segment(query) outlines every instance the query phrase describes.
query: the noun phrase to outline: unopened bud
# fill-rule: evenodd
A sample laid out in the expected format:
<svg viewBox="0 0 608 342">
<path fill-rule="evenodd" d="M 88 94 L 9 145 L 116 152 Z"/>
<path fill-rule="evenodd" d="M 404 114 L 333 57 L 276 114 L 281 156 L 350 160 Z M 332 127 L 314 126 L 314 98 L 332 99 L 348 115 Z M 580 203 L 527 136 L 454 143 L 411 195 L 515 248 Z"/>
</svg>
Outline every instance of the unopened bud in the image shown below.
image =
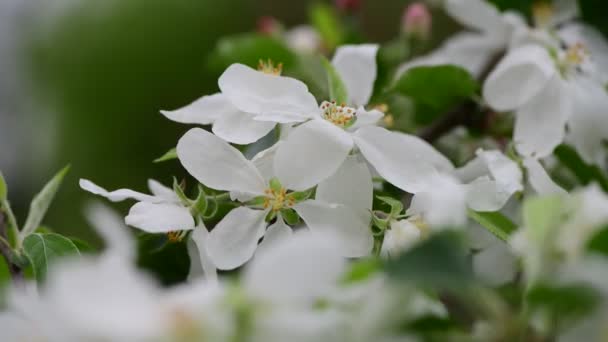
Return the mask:
<svg viewBox="0 0 608 342">
<path fill-rule="evenodd" d="M 361 0 L 335 0 L 335 6 L 340 10 L 344 12 L 356 12 L 360 9 L 361 5 Z"/>
<path fill-rule="evenodd" d="M 267 35 L 273 35 L 279 33 L 281 30 L 281 26 L 277 19 L 271 16 L 263 16 L 258 18 L 256 28 L 257 26 L 257 32 Z"/>
<path fill-rule="evenodd" d="M 418 2 L 417 3 L 413 3 L 406 8 L 402 18 L 402 22 L 403 32 L 407 35 L 422 40 L 427 40 L 430 36 L 432 25 L 432 16 L 425 4 Z"/>
</svg>

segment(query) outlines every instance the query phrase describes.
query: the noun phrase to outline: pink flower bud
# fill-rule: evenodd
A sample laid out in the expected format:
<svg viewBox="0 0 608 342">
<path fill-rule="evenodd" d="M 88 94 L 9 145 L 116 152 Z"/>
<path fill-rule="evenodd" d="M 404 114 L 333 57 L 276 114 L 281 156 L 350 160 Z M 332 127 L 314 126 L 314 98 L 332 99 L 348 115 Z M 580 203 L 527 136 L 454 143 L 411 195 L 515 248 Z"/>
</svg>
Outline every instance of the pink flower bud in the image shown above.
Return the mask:
<svg viewBox="0 0 608 342">
<path fill-rule="evenodd" d="M 426 5 L 417 1 L 407 7 L 402 18 L 402 25 L 404 33 L 410 36 L 423 40 L 427 40 L 431 32 L 432 22 L 432 17 Z"/>
<path fill-rule="evenodd" d="M 361 0 L 335 0 L 335 6 L 340 10 L 346 12 L 355 12 L 359 10 L 361 6 Z"/>
<path fill-rule="evenodd" d="M 258 18 L 256 28 L 257 26 L 257 32 L 268 35 L 273 35 L 281 31 L 281 26 L 277 19 L 271 16 L 263 16 Z"/>
</svg>

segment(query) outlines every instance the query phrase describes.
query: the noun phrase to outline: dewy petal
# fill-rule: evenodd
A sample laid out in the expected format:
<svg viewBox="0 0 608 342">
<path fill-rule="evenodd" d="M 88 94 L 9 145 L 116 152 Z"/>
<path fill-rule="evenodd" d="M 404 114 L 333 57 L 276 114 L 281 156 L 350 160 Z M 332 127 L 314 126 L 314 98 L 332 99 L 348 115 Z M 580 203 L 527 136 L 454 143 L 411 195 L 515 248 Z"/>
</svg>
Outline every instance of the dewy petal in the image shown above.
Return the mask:
<svg viewBox="0 0 608 342">
<path fill-rule="evenodd" d="M 333 65 L 340 76 L 346 88 L 348 95 L 348 104 L 356 107 L 367 105 L 372 93 L 374 84 L 377 74 L 376 56 L 378 49 L 378 45 L 374 44 L 363 44 L 361 45 L 345 45 L 338 48 L 335 53 L 332 62 Z"/>
<path fill-rule="evenodd" d="M 191 263 L 199 264 L 202 269 L 203 277 L 208 281 L 213 282 L 217 282 L 217 272 L 216 268 L 208 254 L 207 249 L 207 241 L 209 234 L 204 224 L 199 224 L 193 231 L 191 235 L 191 241 L 195 246 L 194 250 L 198 253 L 191 256 Z"/>
<path fill-rule="evenodd" d="M 541 46 L 533 45 L 527 45 L 514 49 L 508 53 L 488 77 L 483 86 L 483 96 L 490 106 L 499 111 L 508 111 L 519 108 L 537 96 L 544 90 L 551 79 L 555 77 L 557 71 L 551 58 L 547 50 Z"/>
<path fill-rule="evenodd" d="M 311 305 L 321 296 L 330 292 L 335 288 L 346 267 L 346 262 L 334 248 L 332 237 L 301 232 L 281 243 L 270 246 L 267 251 L 258 255 L 248 266 L 243 275 L 243 283 L 246 291 L 256 297 L 271 302 L 285 303 L 294 302 L 303 302 Z"/>
<path fill-rule="evenodd" d="M 113 202 L 118 202 L 123 201 L 127 199 L 134 199 L 138 201 L 157 202 L 161 202 L 165 199 L 145 194 L 128 189 L 121 189 L 110 192 L 103 188 L 86 179 L 80 179 L 79 184 L 82 189 L 89 192 L 106 198 Z"/>
<path fill-rule="evenodd" d="M 214 228 L 209 234 L 206 245 L 208 254 L 212 261 L 218 269 L 227 270 L 237 268 L 249 260 L 253 255 L 258 245 L 258 241 L 264 234 L 266 226 L 265 217 L 267 212 L 263 210 L 256 210 L 245 207 L 239 207 L 230 211 Z"/>
<path fill-rule="evenodd" d="M 574 146 L 582 158 L 588 163 L 602 166 L 604 162 L 606 154 L 606 150 L 603 143 L 608 137 L 608 121 L 606 116 L 608 105 L 608 94 L 603 86 L 590 80 L 576 79 L 569 88 L 573 101 L 573 113 L 568 122 L 567 141 Z"/>
<path fill-rule="evenodd" d="M 527 171 L 528 181 L 535 192 L 540 195 L 563 194 L 567 194 L 567 192 L 553 181 L 538 160 L 534 158 L 526 158 L 523 160 L 523 164 Z"/>
<path fill-rule="evenodd" d="M 232 64 L 219 78 L 218 83 L 223 95 L 229 98 L 232 104 L 243 111 L 258 115 L 270 115 L 275 116 L 276 122 L 285 122 L 279 118 L 284 115 L 288 118 L 288 122 L 301 121 L 311 118 L 314 113 L 318 112 L 317 102 L 304 83 L 292 78 L 263 73 L 241 64 Z"/>
<path fill-rule="evenodd" d="M 255 142 L 270 132 L 277 123 L 256 120 L 254 115 L 237 110 L 217 118 L 212 128 L 213 133 L 219 137 L 229 142 L 237 144 L 249 144 Z"/>
<path fill-rule="evenodd" d="M 492 4 L 484 0 L 446 0 L 444 5 L 447 12 L 451 17 L 455 19 L 464 26 L 486 33 L 499 33 L 506 30 L 506 26 L 498 9 Z"/>
<path fill-rule="evenodd" d="M 308 200 L 297 204 L 293 207 L 313 233 L 334 236 L 336 240 L 335 248 L 345 257 L 360 257 L 369 255 L 373 246 L 373 237 L 369 225 L 371 217 L 369 211 L 357 211 L 349 207 L 338 204 L 330 204 L 315 200 Z"/>
<path fill-rule="evenodd" d="M 372 209 L 373 195 L 373 188 L 372 177 L 366 163 L 358 160 L 356 156 L 349 156 L 335 174 L 318 184 L 315 199 L 328 203 L 342 204 L 360 212 L 366 212 Z"/>
<path fill-rule="evenodd" d="M 293 234 L 292 229 L 287 225 L 285 223 L 280 214 L 278 214 L 276 222 L 269 226 L 264 235 L 264 238 L 258 247 L 256 252 L 256 256 L 260 255 L 260 253 L 263 253 L 269 249 L 272 249 L 275 244 L 285 241 L 290 238 Z"/>
<path fill-rule="evenodd" d="M 253 164 L 249 161 L 235 148 L 216 136 L 200 128 L 192 128 L 179 140 L 176 151 L 180 161 L 186 170 L 200 182 L 211 188 L 221 190 L 243 192 L 253 194 L 263 194 L 266 183 Z"/>
<path fill-rule="evenodd" d="M 367 126 L 360 129 L 353 135 L 356 144 L 363 155 L 373 166 L 379 174 L 389 182 L 407 192 L 415 193 L 426 189 L 427 180 L 437 172 L 434 166 L 427 160 L 428 156 L 420 154 L 422 150 L 416 140 L 405 141 L 403 136 L 397 134 L 380 127 Z"/>
<path fill-rule="evenodd" d="M 184 107 L 171 111 L 161 110 L 161 113 L 169 119 L 180 123 L 208 125 L 213 123 L 218 118 L 233 112 L 238 111 L 238 109 L 232 105 L 228 99 L 220 93 L 202 97 Z"/>
<path fill-rule="evenodd" d="M 126 224 L 150 233 L 166 233 L 171 231 L 184 230 L 189 230 L 194 229 L 194 221 L 188 208 L 172 203 L 161 203 L 137 202 L 130 210 L 128 215 L 125 219 Z"/>
<path fill-rule="evenodd" d="M 305 190 L 314 186 L 334 173 L 344 161 L 353 147 L 353 140 L 350 134 L 325 120 L 312 120 L 296 128 L 281 144 L 278 148 L 275 155 L 274 166 L 276 176 L 287 189 L 299 191 Z"/>
<path fill-rule="evenodd" d="M 168 202 L 172 202 L 179 203 L 179 198 L 171 188 L 165 186 L 159 182 L 153 179 L 148 179 L 148 187 L 151 193 L 155 196 L 163 199 Z"/>
<path fill-rule="evenodd" d="M 566 93 L 565 86 L 559 75 L 556 75 L 541 92 L 519 110 L 517 111 L 513 138 L 517 151 L 524 156 L 532 156 L 537 158 L 541 158 L 550 154 L 564 139 L 566 122 L 572 113 L 572 107 L 569 94 Z"/>
</svg>

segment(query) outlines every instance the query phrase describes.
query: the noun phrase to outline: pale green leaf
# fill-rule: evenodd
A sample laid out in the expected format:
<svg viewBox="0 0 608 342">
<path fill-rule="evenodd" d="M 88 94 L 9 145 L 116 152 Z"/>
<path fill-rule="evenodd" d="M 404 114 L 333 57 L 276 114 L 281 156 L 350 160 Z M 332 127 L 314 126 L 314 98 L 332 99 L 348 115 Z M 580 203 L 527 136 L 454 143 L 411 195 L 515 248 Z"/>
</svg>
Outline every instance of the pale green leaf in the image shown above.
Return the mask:
<svg viewBox="0 0 608 342">
<path fill-rule="evenodd" d="M 331 100 L 335 100 L 339 104 L 346 103 L 348 96 L 346 88 L 340 76 L 337 71 L 334 67 L 327 59 L 323 58 L 322 60 L 327 74 L 328 84 L 329 96 Z"/>
<path fill-rule="evenodd" d="M 7 197 L 7 191 L 8 193 L 6 182 L 3 175 L 1 171 L 0 172 L 0 201 L 5 201 Z"/>
<path fill-rule="evenodd" d="M 176 150 L 176 148 L 172 148 L 163 155 L 152 162 L 157 163 L 158 163 L 176 159 L 178 158 Z"/>
<path fill-rule="evenodd" d="M 49 266 L 59 258 L 72 255 L 80 255 L 78 248 L 71 240 L 58 234 L 53 233 L 47 234 L 35 233 L 27 236 L 23 242 L 23 248 L 26 254 L 29 258 L 37 281 L 41 282 L 45 279 L 48 272 Z"/>
<path fill-rule="evenodd" d="M 508 218 L 499 212 L 477 212 L 470 210 L 468 212 L 468 216 L 479 224 L 497 237 L 506 242 L 513 231 L 514 232 L 517 228 L 516 224 L 514 223 Z"/>
</svg>

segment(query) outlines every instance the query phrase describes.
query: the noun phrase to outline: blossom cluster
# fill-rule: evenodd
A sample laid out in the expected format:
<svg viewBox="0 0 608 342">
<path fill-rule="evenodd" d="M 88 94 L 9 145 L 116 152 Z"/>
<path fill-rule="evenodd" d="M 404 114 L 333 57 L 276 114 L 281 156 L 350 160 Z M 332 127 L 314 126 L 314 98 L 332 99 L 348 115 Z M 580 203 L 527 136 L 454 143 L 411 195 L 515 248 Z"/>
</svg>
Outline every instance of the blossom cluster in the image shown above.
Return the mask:
<svg viewBox="0 0 608 342">
<path fill-rule="evenodd" d="M 345 44 L 335 47 L 330 60 L 320 57 L 326 91 L 314 94 L 308 84 L 282 70 L 288 66 L 261 56 L 258 66 L 232 62 L 218 78 L 219 92 L 204 96 L 181 108 L 160 111 L 170 121 L 192 125 L 163 159 L 177 159 L 196 185 L 175 180 L 172 188 L 149 179 L 150 195 L 125 188 L 110 191 L 86 179 L 80 179 L 80 188 L 114 202 L 135 200 L 124 220 L 99 202 L 86 208 L 87 217 L 107 244 L 103 253 L 58 260 L 37 292 L 27 283 L 8 292 L 8 310 L 0 315 L 1 340 L 94 341 L 416 341 L 429 338 L 423 324 L 442 323 L 435 338 L 454 339 L 465 333 L 473 341 L 525 340 L 602 341 L 606 336 L 608 248 L 602 234 L 608 219 L 608 197 L 601 181 L 605 180 L 608 96 L 608 44 L 600 33 L 580 20 L 576 1 L 538 2 L 532 9 L 532 21 L 517 12 L 503 11 L 483 0 L 444 0 L 441 7 L 465 28 L 430 53 L 399 63 L 386 85 L 380 86 L 380 44 Z M 436 98 L 441 96 L 442 71 L 457 72 L 480 85 L 464 98 L 466 115 L 513 122 L 507 136 L 496 138 L 482 131 L 481 143 L 469 144 L 460 127 L 454 127 L 439 141 L 396 127 L 397 113 L 382 100 L 420 72 L 437 75 L 420 82 L 437 82 Z M 190 260 L 188 280 L 179 286 L 164 288 L 136 267 L 135 243 L 125 224 L 146 233 L 166 236 L 166 243 L 185 244 Z M 293 50 L 309 57 L 327 50 L 311 27 L 277 35 Z M 426 6 L 415 3 L 405 15 L 404 33 L 413 43 L 428 38 L 431 22 Z M 567 148 L 586 169 L 586 187 L 560 180 L 558 148 Z M 516 288 L 527 303 L 513 305 L 498 293 L 499 286 Z M 468 147 L 465 158 L 456 158 L 445 145 Z M 555 298 L 571 298 L 572 312 L 563 313 Z M 585 317 L 562 324 L 564 317 L 577 314 Z M 470 317 L 464 328 L 449 329 Z M 457 82 L 450 87 L 466 88 Z M 405 94 L 415 98 L 416 90 Z"/>
</svg>

